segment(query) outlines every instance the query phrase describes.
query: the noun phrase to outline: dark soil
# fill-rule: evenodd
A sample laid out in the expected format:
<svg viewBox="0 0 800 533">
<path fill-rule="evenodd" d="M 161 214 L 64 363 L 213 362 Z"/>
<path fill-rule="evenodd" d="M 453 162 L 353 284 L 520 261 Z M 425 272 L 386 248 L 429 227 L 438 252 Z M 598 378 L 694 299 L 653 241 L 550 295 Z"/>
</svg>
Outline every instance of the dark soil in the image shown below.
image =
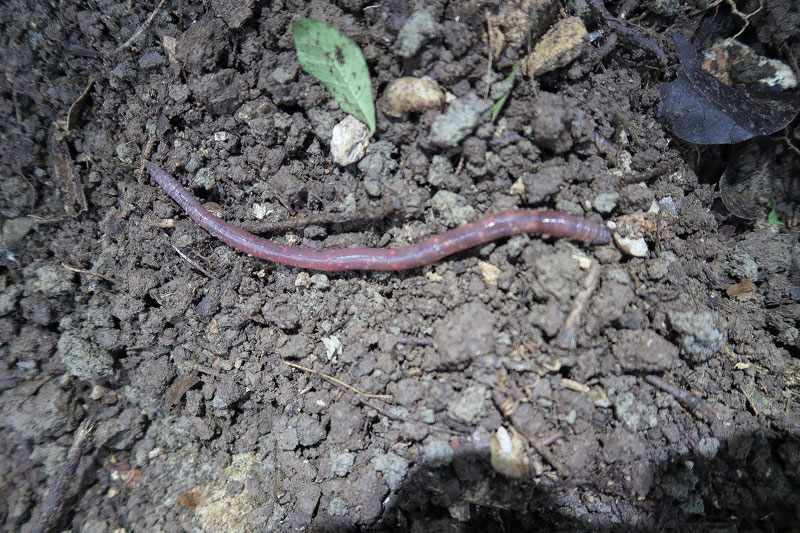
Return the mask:
<svg viewBox="0 0 800 533">
<path fill-rule="evenodd" d="M 668 65 L 634 39 L 616 34 L 579 1 L 540 10 L 545 21 L 514 17 L 514 9 L 548 2 L 284 2 L 168 1 L 147 21 L 157 2 L 5 2 L 0 107 L 3 247 L 0 270 L 0 530 L 41 531 L 43 512 L 58 531 L 429 531 L 637 530 L 800 531 L 800 259 L 797 129 L 759 141 L 781 225 L 735 217 L 721 204 L 718 185 L 726 161 L 742 147 L 699 147 L 676 140 L 658 120 L 659 90 L 677 71 L 668 31 L 677 29 L 702 49 L 742 28 L 727 2 L 608 2 L 608 8 L 665 50 Z M 325 20 L 351 37 L 364 50 L 377 99 L 397 77 L 431 75 L 450 96 L 478 102 L 487 95 L 487 12 L 507 44 L 491 62 L 491 83 L 502 81 L 553 20 L 577 13 L 596 38 L 578 60 L 532 79 L 519 77 L 497 122 L 482 122 L 450 147 L 431 141 L 430 130 L 443 108 L 392 118 L 378 111 L 378 128 L 366 160 L 342 169 L 329 156 L 331 128 L 346 116 L 324 87 L 298 67 L 290 23 L 301 16 Z M 613 245 L 590 247 L 534 235 L 504 239 L 419 269 L 397 273 L 318 274 L 252 259 L 225 246 L 199 228 L 140 170 L 145 159 L 160 165 L 239 226 L 298 217 L 400 206 L 391 216 L 317 225 L 272 234 L 277 241 L 311 247 L 402 246 L 505 208 L 542 206 L 597 220 L 632 220 L 646 233 L 646 257 L 633 257 Z M 788 0 L 772 0 L 753 16 L 740 39 L 759 53 L 792 64 L 800 55 L 800 6 Z M 435 26 L 409 54 L 408 19 L 424 9 Z M 93 420 L 93 436 L 78 456 L 70 449 L 81 421 Z M 572 335 L 562 330 L 580 295 L 589 294 Z M 591 261 L 599 265 L 599 283 L 584 289 Z M 742 14 L 757 11 L 758 0 L 737 1 Z M 59 474 L 69 455 L 77 464 L 74 474 Z"/>
</svg>

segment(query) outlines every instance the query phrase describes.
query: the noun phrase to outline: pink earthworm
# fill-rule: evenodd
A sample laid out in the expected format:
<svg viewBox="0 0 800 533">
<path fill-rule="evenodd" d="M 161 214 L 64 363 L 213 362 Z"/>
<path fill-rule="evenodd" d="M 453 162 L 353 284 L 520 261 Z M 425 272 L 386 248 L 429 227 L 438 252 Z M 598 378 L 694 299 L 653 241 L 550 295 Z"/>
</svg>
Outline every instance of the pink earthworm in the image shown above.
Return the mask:
<svg viewBox="0 0 800 533">
<path fill-rule="evenodd" d="M 144 163 L 153 178 L 170 197 L 185 210 L 189 217 L 208 232 L 234 248 L 258 258 L 305 269 L 325 271 L 366 270 L 379 271 L 396 271 L 414 268 L 435 262 L 449 255 L 507 236 L 532 232 L 581 241 L 590 244 L 605 244 L 611 241 L 611 233 L 601 224 L 553 210 L 509 210 L 489 216 L 414 244 L 392 249 L 366 248 L 314 249 L 282 245 L 252 234 L 225 221 L 209 212 L 197 199 L 174 178 L 152 163 Z"/>
</svg>

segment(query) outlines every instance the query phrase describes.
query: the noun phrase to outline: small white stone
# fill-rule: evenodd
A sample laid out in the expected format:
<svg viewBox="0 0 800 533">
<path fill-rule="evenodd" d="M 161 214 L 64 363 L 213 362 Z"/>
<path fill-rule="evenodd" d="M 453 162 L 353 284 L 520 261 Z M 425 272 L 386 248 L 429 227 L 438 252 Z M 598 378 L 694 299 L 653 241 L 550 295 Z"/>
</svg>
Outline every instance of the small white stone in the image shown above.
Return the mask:
<svg viewBox="0 0 800 533">
<path fill-rule="evenodd" d="M 484 281 L 489 285 L 493 286 L 497 285 L 497 281 L 501 272 L 501 270 L 496 266 L 492 264 L 485 261 L 479 261 L 478 266 L 480 272 L 482 276 Z"/>
<path fill-rule="evenodd" d="M 343 346 L 340 340 L 335 335 L 330 337 L 323 337 L 321 340 L 326 349 L 326 354 L 329 361 L 336 362 L 338 356 L 342 354 Z"/>
<path fill-rule="evenodd" d="M 330 147 L 332 156 L 335 163 L 342 166 L 346 166 L 354 163 L 360 160 L 364 157 L 369 141 L 370 132 L 368 127 L 362 122 L 350 115 L 333 127 Z"/>
<path fill-rule="evenodd" d="M 388 115 L 399 119 L 410 112 L 421 112 L 433 108 L 441 107 L 445 99 L 444 93 L 440 90 L 437 83 L 431 78 L 426 76 L 421 78 L 409 77 L 404 77 L 393 80 L 386 89 L 382 103 L 382 109 Z"/>
<path fill-rule="evenodd" d="M 310 279 L 311 283 L 318 289 L 326 289 L 330 287 L 330 281 L 327 275 L 323 274 L 313 274 Z"/>
<path fill-rule="evenodd" d="M 496 435 L 499 447 L 499 451 L 504 454 L 510 454 L 513 450 L 511 435 L 508 432 L 504 427 L 500 426 L 497 430 Z"/>
<path fill-rule="evenodd" d="M 253 203 L 253 213 L 257 220 L 261 220 L 264 218 L 267 212 L 267 209 L 265 205 L 257 203 Z"/>
<path fill-rule="evenodd" d="M 637 238 L 625 237 L 615 232 L 614 236 L 614 240 L 619 249 L 630 256 L 637 257 L 647 257 L 649 252 L 647 244 L 643 237 Z"/>
<path fill-rule="evenodd" d="M 576 255 L 571 256 L 578 262 L 579 267 L 583 270 L 587 270 L 591 267 L 592 263 L 592 259 L 584 255 Z"/>
</svg>

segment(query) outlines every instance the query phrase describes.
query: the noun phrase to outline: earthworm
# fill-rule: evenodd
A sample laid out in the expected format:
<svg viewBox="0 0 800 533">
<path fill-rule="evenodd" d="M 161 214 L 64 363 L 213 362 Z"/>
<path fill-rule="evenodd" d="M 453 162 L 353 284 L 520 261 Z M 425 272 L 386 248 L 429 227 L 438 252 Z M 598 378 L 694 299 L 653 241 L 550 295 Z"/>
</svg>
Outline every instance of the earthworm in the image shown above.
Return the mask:
<svg viewBox="0 0 800 533">
<path fill-rule="evenodd" d="M 546 210 L 510 210 L 495 214 L 438 235 L 430 237 L 418 243 L 394 249 L 367 248 L 315 249 L 282 245 L 254 235 L 223 220 L 209 212 L 197 199 L 174 178 L 152 163 L 145 162 L 146 167 L 153 178 L 168 195 L 185 210 L 189 217 L 208 232 L 234 248 L 258 258 L 305 269 L 328 271 L 363 270 L 384 271 L 396 271 L 414 268 L 435 262 L 454 253 L 507 236 L 531 232 L 569 238 L 591 244 L 604 244 L 610 242 L 611 235 L 608 229 L 601 224 L 556 211 Z"/>
</svg>

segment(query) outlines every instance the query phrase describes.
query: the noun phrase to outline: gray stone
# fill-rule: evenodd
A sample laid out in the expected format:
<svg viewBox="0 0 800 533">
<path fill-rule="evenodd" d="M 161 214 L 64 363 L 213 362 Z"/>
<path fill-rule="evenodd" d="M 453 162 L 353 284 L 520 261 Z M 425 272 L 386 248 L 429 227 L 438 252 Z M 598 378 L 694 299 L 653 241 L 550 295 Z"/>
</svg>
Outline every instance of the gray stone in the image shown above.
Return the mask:
<svg viewBox="0 0 800 533">
<path fill-rule="evenodd" d="M 424 44 L 438 33 L 438 26 L 433 16 L 426 11 L 415 11 L 408 19 L 400 31 L 396 42 L 397 52 L 401 57 L 408 58 L 412 57 L 417 54 Z"/>
<path fill-rule="evenodd" d="M 448 442 L 444 441 L 431 441 L 424 445 L 423 450 L 423 461 L 426 466 L 435 468 L 449 465 L 452 462 L 454 453 Z"/>
<path fill-rule="evenodd" d="M 716 314 L 709 311 L 698 312 L 694 311 L 671 311 L 666 314 L 672 328 L 679 336 L 682 354 L 692 363 L 701 363 L 708 360 L 724 346 L 725 336 L 716 326 Z"/>
<path fill-rule="evenodd" d="M 446 111 L 437 117 L 432 124 L 429 139 L 435 145 L 441 148 L 451 148 L 456 146 L 465 138 L 474 131 L 478 125 L 489 120 L 491 114 L 492 102 L 478 97 L 473 92 L 456 100 L 448 107 Z"/>
</svg>

